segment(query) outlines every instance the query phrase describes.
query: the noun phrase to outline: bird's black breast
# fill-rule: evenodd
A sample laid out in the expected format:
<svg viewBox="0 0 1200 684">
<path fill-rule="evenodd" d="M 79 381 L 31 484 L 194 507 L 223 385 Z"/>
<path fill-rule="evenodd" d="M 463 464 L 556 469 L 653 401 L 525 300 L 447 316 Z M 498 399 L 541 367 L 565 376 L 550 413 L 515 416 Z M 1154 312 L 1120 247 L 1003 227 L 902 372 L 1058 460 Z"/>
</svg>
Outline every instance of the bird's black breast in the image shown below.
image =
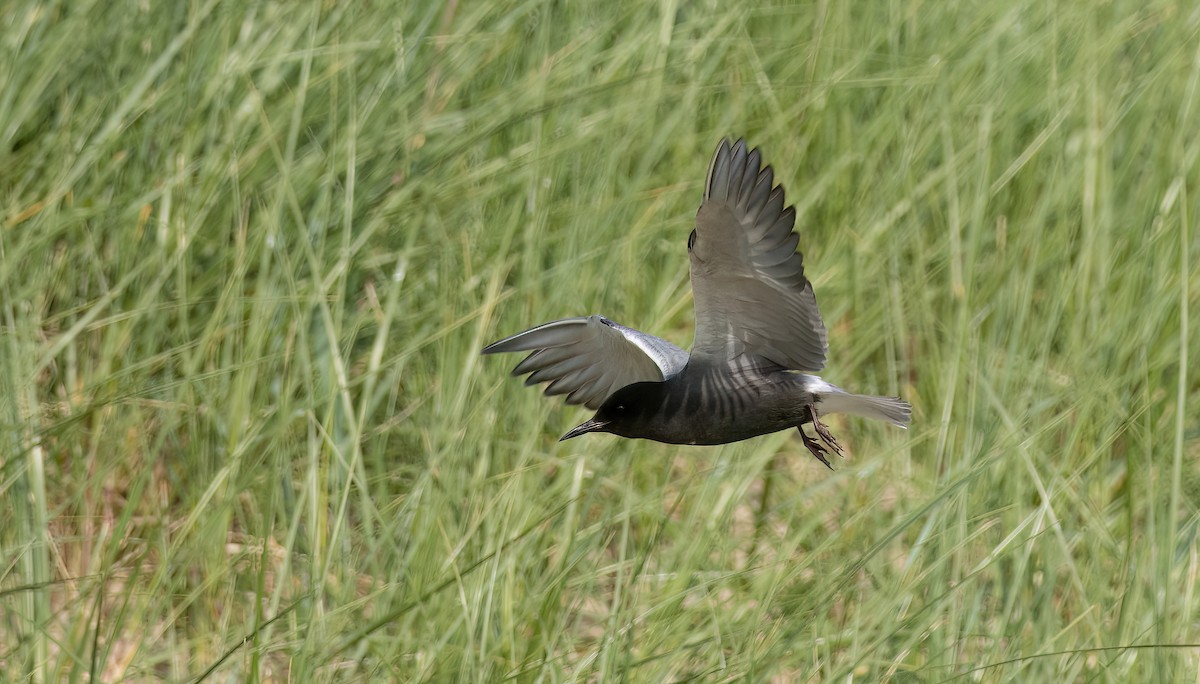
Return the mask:
<svg viewBox="0 0 1200 684">
<path fill-rule="evenodd" d="M 811 397 L 794 375 L 780 371 L 764 373 L 724 366 L 689 365 L 681 373 L 662 383 L 648 384 L 640 394 L 637 413 L 609 428 L 616 434 L 674 444 L 712 445 L 733 442 L 797 426 L 812 419 L 809 409 Z"/>
</svg>

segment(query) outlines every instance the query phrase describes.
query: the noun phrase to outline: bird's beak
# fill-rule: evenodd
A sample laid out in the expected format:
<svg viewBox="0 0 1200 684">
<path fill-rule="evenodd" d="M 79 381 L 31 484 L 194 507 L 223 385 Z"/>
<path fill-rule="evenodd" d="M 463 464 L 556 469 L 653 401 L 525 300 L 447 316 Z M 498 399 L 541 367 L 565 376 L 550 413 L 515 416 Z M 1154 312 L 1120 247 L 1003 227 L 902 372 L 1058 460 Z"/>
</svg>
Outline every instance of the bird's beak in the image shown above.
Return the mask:
<svg viewBox="0 0 1200 684">
<path fill-rule="evenodd" d="M 564 441 L 590 432 L 601 431 L 608 425 L 608 421 L 602 421 L 592 418 L 570 430 L 561 437 L 559 441 Z"/>
</svg>

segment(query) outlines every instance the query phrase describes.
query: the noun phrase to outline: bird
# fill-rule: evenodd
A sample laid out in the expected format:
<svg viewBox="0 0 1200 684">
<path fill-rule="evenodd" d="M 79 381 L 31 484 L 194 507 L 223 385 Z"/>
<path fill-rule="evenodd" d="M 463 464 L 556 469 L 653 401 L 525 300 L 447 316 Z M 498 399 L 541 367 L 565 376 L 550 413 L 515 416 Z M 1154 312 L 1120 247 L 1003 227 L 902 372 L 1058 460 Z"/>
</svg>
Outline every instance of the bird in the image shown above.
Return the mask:
<svg viewBox="0 0 1200 684">
<path fill-rule="evenodd" d="M 565 433 L 559 441 L 599 432 L 678 445 L 718 445 L 794 428 L 811 454 L 832 470 L 827 455 L 844 451 L 820 416 L 839 413 L 881 420 L 906 429 L 911 419 L 911 405 L 900 398 L 850 393 L 814 375 L 824 368 L 828 351 L 827 332 L 798 247 L 794 206 L 785 206 L 784 191 L 758 149 L 749 149 L 743 138 L 732 144 L 723 137 L 709 164 L 703 195 L 687 245 L 694 302 L 695 336 L 690 353 L 659 337 L 618 324 L 601 314 L 554 320 L 487 345 L 481 354 L 530 352 L 512 371 L 513 376 L 527 375 L 526 386 L 546 383 L 545 396 L 565 395 L 565 403 L 594 409 L 594 416 Z M 806 434 L 803 425 L 811 423 L 815 437 Z"/>
</svg>

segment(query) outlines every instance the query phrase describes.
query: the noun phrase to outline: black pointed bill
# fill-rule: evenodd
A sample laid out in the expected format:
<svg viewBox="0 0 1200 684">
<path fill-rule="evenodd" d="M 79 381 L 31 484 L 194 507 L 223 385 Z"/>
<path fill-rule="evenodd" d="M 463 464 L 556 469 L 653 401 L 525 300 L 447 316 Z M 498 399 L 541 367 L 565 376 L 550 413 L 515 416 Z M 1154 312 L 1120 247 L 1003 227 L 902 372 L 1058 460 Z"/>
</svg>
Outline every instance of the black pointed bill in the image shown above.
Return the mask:
<svg viewBox="0 0 1200 684">
<path fill-rule="evenodd" d="M 599 420 L 593 418 L 581 424 L 570 430 L 561 437 L 559 441 L 563 441 L 591 432 L 601 431 L 607 426 L 608 422 Z"/>
</svg>

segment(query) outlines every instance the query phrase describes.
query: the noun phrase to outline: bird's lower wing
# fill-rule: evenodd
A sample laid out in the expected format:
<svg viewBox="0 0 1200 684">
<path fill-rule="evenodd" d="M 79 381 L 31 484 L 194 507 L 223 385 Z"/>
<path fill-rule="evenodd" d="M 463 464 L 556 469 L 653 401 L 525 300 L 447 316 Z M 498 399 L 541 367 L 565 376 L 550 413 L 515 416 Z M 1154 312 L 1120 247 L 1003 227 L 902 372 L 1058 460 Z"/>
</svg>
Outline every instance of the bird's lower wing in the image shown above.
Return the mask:
<svg viewBox="0 0 1200 684">
<path fill-rule="evenodd" d="M 528 374 L 526 386 L 546 382 L 545 395 L 566 395 L 567 404 L 581 404 L 596 410 L 610 394 L 624 386 L 642 381 L 662 381 L 678 373 L 687 362 L 688 354 L 667 341 L 615 323 L 599 315 L 550 322 L 488 345 L 481 353 L 531 352 L 512 372 L 517 376 Z"/>
</svg>

